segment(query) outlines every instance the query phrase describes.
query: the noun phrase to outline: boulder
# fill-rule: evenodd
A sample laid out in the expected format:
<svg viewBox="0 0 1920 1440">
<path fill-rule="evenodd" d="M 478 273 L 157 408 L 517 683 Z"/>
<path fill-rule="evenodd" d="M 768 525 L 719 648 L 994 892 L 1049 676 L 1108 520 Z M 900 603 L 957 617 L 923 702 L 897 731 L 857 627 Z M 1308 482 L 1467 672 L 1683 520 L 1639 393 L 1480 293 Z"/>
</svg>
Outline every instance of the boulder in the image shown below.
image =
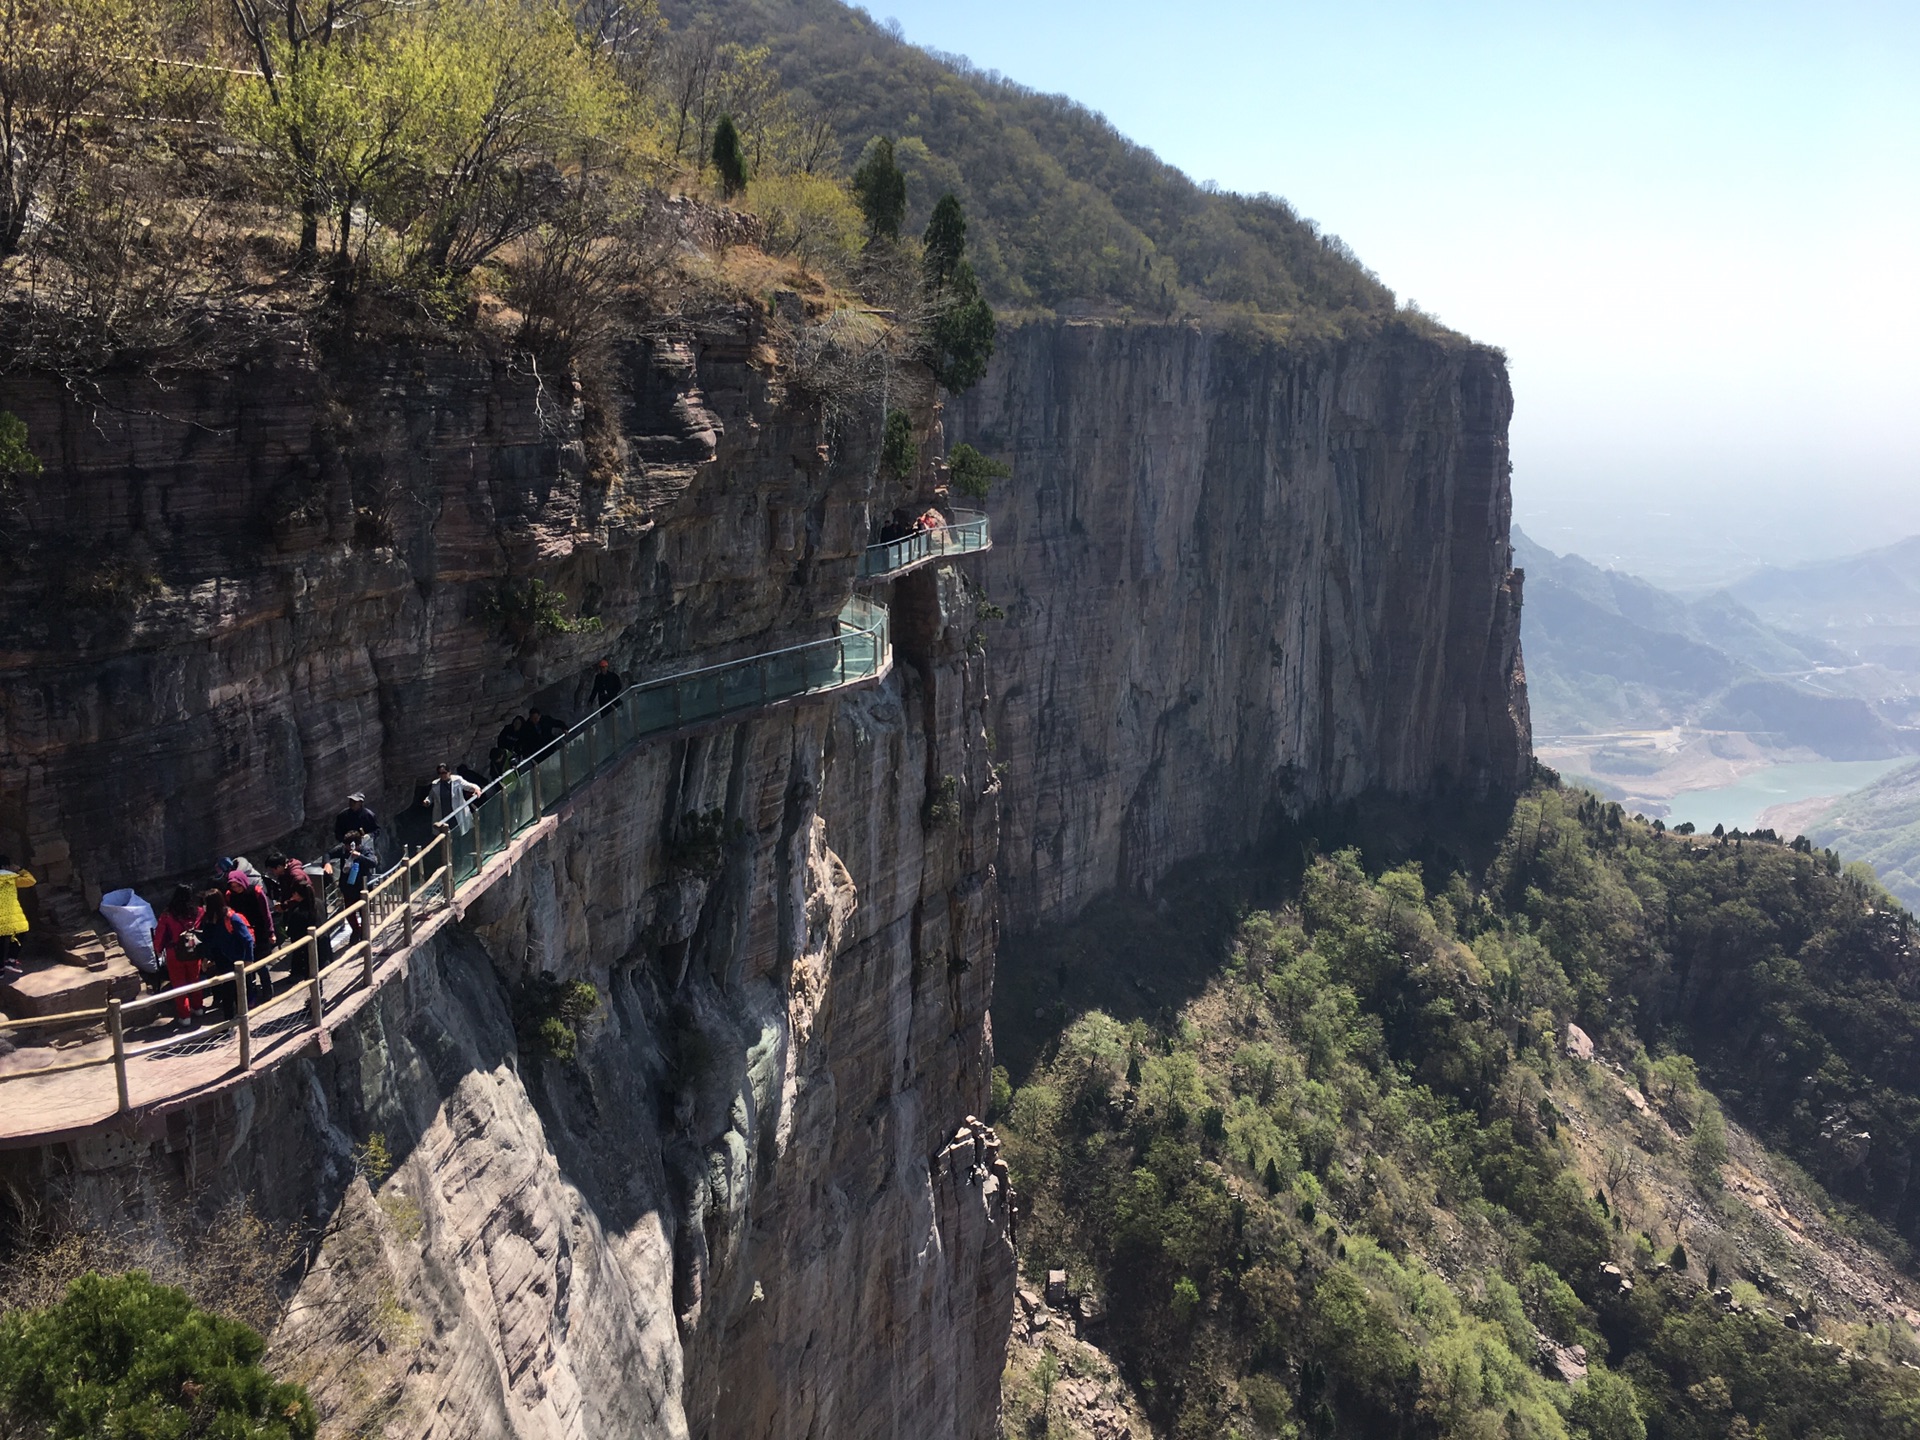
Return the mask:
<svg viewBox="0 0 1920 1440">
<path fill-rule="evenodd" d="M 1051 1306 L 1064 1306 L 1068 1299 L 1068 1281 L 1067 1272 L 1063 1269 L 1053 1269 L 1048 1271 L 1045 1295 L 1047 1304 Z"/>
<path fill-rule="evenodd" d="M 1594 1059 L 1594 1044 L 1588 1034 L 1577 1025 L 1570 1023 L 1566 1026 L 1565 1043 L 1565 1052 L 1569 1057 L 1587 1061 Z"/>
<path fill-rule="evenodd" d="M 1537 1334 L 1535 1338 L 1537 1360 L 1543 1372 L 1551 1378 L 1570 1384 L 1586 1378 L 1588 1373 L 1587 1354 L 1584 1346 L 1562 1346 L 1544 1334 Z"/>
</svg>

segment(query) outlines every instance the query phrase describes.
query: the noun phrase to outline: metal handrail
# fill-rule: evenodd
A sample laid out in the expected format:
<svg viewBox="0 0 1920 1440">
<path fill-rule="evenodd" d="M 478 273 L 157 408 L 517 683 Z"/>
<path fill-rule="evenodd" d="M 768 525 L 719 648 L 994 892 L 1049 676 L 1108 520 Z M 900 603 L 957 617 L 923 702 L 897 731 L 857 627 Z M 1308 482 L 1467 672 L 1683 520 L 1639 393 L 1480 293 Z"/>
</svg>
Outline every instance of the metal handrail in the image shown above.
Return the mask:
<svg viewBox="0 0 1920 1440">
<path fill-rule="evenodd" d="M 886 606 L 862 597 L 851 597 L 837 615 L 836 635 L 637 682 L 534 754 L 489 783 L 443 822 L 454 845 L 456 883 L 464 883 L 544 814 L 581 787 L 602 767 L 650 736 L 772 702 L 840 686 L 880 674 L 890 659 L 890 621 Z M 746 687 L 737 702 L 689 711 L 688 695 L 709 684 L 717 702 L 725 694 L 728 678 L 757 672 L 759 685 Z M 833 656 L 826 684 L 810 683 L 810 658 Z M 663 706 L 650 722 L 642 718 L 644 709 L 665 693 L 672 694 L 671 714 Z M 784 665 L 795 683 L 773 684 L 773 672 Z M 850 665 L 849 651 L 865 651 Z"/>
<path fill-rule="evenodd" d="M 355 903 L 322 918 L 328 929 L 362 915 L 366 934 L 350 942 L 323 968 L 318 964 L 320 929 L 232 971 L 124 1002 L 114 997 L 102 1008 L 0 1020 L 0 1033 L 48 1024 L 105 1025 L 112 1043 L 110 1053 L 0 1074 L 0 1082 L 112 1065 L 121 1115 L 131 1111 L 127 1062 L 193 1041 L 238 1034 L 241 1070 L 251 1067 L 253 1031 L 261 1018 L 303 993 L 313 1030 L 325 1028 L 325 980 L 357 960 L 366 989 L 372 989 L 380 957 L 374 943 L 397 923 L 403 928 L 402 951 L 414 940 L 415 903 L 436 885 L 447 903 L 497 854 L 590 780 L 609 762 L 652 735 L 779 700 L 836 688 L 882 674 L 891 660 L 890 618 L 885 605 L 855 596 L 840 611 L 834 636 L 633 684 L 536 755 L 518 764 L 437 827 L 436 838 L 375 880 Z M 233 1019 L 128 1046 L 125 1033 L 128 1019 L 228 985 L 234 988 Z M 307 976 L 254 1011 L 246 1003 L 246 981 L 301 950 L 307 951 Z M 724 695 L 726 677 L 751 671 L 759 666 L 758 694 L 743 694 L 734 705 L 686 716 L 687 688 L 711 681 L 716 699 Z M 665 688 L 674 691 L 674 717 L 666 722 L 642 726 L 637 717 L 643 702 Z M 812 656 L 833 656 L 826 683 L 813 684 Z M 775 692 L 774 665 L 794 666 Z"/>
<path fill-rule="evenodd" d="M 900 573 L 930 559 L 985 550 L 992 546 L 988 518 L 983 512 L 955 508 L 951 521 L 936 530 L 919 531 L 904 537 L 869 545 L 862 554 L 858 574 L 860 579 L 883 579 Z"/>
</svg>

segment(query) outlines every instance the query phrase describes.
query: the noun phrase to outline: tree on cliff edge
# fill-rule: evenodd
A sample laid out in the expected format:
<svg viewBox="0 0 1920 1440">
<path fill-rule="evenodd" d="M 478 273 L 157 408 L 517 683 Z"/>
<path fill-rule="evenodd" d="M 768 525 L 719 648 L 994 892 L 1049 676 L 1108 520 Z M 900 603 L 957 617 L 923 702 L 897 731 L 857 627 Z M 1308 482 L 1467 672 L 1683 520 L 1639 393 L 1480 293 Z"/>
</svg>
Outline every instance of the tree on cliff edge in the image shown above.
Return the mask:
<svg viewBox="0 0 1920 1440">
<path fill-rule="evenodd" d="M 949 192 L 936 205 L 923 238 L 924 287 L 932 309 L 923 340 L 924 357 L 942 386 L 955 395 L 970 388 L 983 376 L 994 349 L 995 316 L 981 293 L 976 275 L 965 257 L 966 220 L 959 200 Z"/>
<path fill-rule="evenodd" d="M 894 144 L 890 138 L 881 135 L 870 142 L 865 155 L 851 177 L 854 197 L 865 219 L 870 241 L 897 241 L 906 210 L 906 181 L 896 161 Z"/>
<path fill-rule="evenodd" d="M 721 182 L 723 198 L 731 200 L 745 188 L 747 183 L 747 160 L 738 131 L 731 114 L 722 114 L 715 125 L 712 148 L 712 160 Z"/>
</svg>

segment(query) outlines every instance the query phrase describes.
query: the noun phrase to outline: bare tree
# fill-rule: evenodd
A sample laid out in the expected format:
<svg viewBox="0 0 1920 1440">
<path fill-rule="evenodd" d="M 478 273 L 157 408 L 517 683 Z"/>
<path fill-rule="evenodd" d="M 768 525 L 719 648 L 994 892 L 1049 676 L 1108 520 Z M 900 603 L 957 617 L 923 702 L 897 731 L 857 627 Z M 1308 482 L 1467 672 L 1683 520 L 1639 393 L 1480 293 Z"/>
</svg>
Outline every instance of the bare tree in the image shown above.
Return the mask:
<svg viewBox="0 0 1920 1440">
<path fill-rule="evenodd" d="M 48 197 L 57 195 L 70 184 L 80 155 L 78 127 L 122 81 L 138 27 L 138 12 L 124 0 L 0 0 L 0 259 L 19 253 L 28 229 Z"/>
<path fill-rule="evenodd" d="M 662 52 L 662 39 L 666 28 L 654 0 L 576 0 L 575 22 L 588 43 L 611 59 L 629 85 L 642 93 L 651 87 Z"/>
</svg>

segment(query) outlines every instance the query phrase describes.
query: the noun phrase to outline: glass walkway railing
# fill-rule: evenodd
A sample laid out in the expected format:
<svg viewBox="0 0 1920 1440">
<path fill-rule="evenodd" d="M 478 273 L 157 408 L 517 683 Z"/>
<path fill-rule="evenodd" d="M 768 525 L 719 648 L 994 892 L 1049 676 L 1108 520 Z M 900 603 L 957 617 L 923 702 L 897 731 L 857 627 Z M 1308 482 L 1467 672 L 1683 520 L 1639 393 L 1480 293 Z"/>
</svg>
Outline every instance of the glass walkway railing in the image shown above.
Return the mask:
<svg viewBox="0 0 1920 1440">
<path fill-rule="evenodd" d="M 991 549 L 988 519 L 984 513 L 955 509 L 952 522 L 937 529 L 918 531 L 906 537 L 869 546 L 863 554 L 859 574 L 862 579 L 890 578 L 912 569 L 929 560 Z"/>
<path fill-rule="evenodd" d="M 634 684 L 531 759 L 522 762 L 484 788 L 480 796 L 446 823 L 455 885 L 467 881 L 557 803 L 582 788 L 601 768 L 647 738 L 780 700 L 841 687 L 881 674 L 891 657 L 888 612 L 882 604 L 855 597 L 840 611 L 834 637 Z"/>
</svg>

